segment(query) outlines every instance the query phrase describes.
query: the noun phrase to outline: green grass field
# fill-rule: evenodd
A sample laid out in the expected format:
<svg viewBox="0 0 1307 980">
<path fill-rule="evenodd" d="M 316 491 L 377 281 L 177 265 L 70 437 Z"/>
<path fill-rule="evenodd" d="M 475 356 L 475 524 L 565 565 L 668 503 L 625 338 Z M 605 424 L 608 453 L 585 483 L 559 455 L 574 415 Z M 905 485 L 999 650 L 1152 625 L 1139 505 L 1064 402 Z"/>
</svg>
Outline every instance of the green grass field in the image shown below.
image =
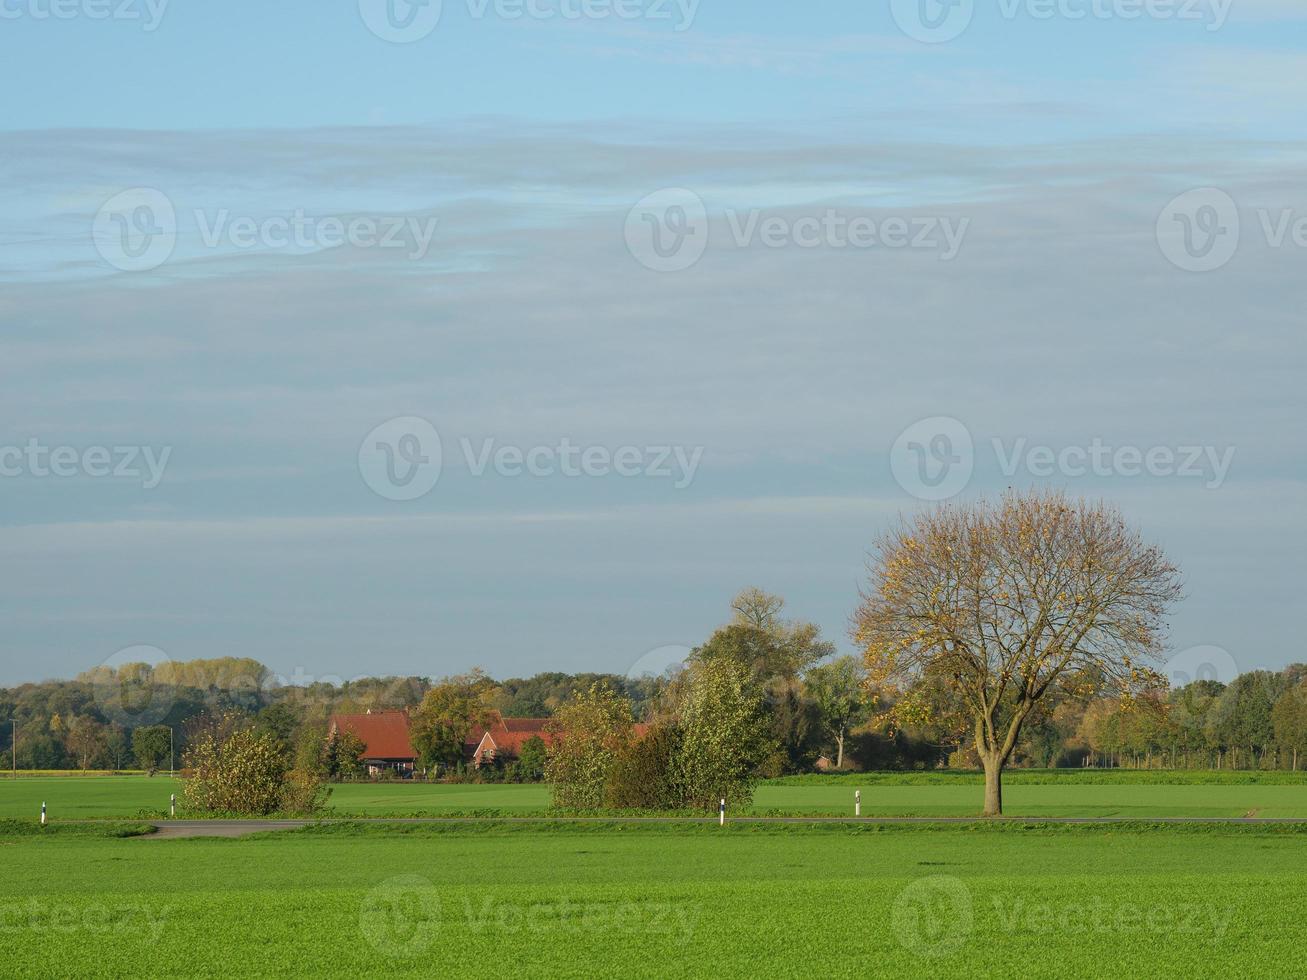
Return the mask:
<svg viewBox="0 0 1307 980">
<path fill-rule="evenodd" d="M 0 898 L 0 958 L 6 977 L 218 975 L 673 977 L 721 975 L 1118 977 L 1140 975 L 1289 977 L 1300 974 L 1307 941 L 1307 896 L 1302 887 L 1307 834 L 1296 828 L 1181 826 L 944 829 L 924 827 L 641 825 L 332 827 L 234 840 L 113 839 L 83 827 L 37 828 L 0 824 L 6 883 Z"/>
<path fill-rule="evenodd" d="M 1301 774 L 1275 773 L 1120 773 L 1121 782 L 1103 783 L 1104 773 L 1071 771 L 1057 774 L 1015 773 L 1005 781 L 1005 809 L 1010 816 L 1106 816 L 1147 818 L 1163 816 L 1218 816 L 1307 817 L 1307 779 Z M 818 815 L 852 815 L 854 790 L 861 789 L 864 816 L 964 816 L 977 814 L 981 804 L 981 785 L 976 778 L 961 774 L 872 774 L 863 776 L 795 777 L 758 786 L 752 805 L 740 813 Z M 502 815 L 527 815 L 547 812 L 550 792 L 542 785 L 453 785 L 410 783 L 364 783 L 336 786 L 330 802 L 334 816 L 432 816 L 486 812 Z M 146 812 L 164 813 L 170 792 L 182 793 L 179 783 L 165 777 L 104 776 L 85 779 L 34 777 L 0 781 L 0 817 L 34 817 L 44 799 L 53 818 L 130 817 Z"/>
</svg>

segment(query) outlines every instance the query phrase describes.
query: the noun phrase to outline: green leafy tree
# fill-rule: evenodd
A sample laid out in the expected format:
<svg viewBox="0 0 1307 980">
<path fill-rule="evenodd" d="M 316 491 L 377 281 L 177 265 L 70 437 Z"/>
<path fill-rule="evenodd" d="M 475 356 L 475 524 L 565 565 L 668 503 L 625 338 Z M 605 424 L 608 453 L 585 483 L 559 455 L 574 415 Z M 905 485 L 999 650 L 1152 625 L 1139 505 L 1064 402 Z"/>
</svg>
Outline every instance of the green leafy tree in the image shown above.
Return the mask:
<svg viewBox="0 0 1307 980">
<path fill-rule="evenodd" d="M 513 764 L 514 776 L 517 782 L 538 782 L 543 779 L 548 759 L 547 747 L 543 739 L 539 736 L 533 736 L 524 742 L 517 758 Z"/>
<path fill-rule="evenodd" d="M 546 768 L 546 778 L 553 786 L 555 805 L 565 808 L 590 809 L 602 807 L 610 770 L 632 740 L 633 724 L 630 702 L 607 686 L 595 683 L 585 693 L 578 693 L 560 708 L 551 725 L 553 740 Z"/>
<path fill-rule="evenodd" d="M 301 722 L 294 708 L 284 702 L 276 702 L 264 708 L 258 713 L 256 721 L 256 730 L 270 734 L 276 740 L 280 752 L 288 759 L 292 758 L 296 732 Z"/>
<path fill-rule="evenodd" d="M 361 757 L 366 750 L 366 745 L 360 737 L 350 731 L 339 731 L 326 740 L 324 748 L 324 759 L 322 768 L 329 777 L 340 780 L 350 779 L 358 776 L 362 771 Z"/>
<path fill-rule="evenodd" d="M 847 655 L 828 664 L 812 667 L 805 677 L 808 694 L 815 703 L 823 732 L 836 747 L 836 769 L 843 768 L 846 738 L 850 729 L 862 721 L 866 714 L 866 696 L 863 688 L 865 673 L 856 658 Z"/>
<path fill-rule="evenodd" d="M 454 767 L 463 761 L 464 745 L 473 729 L 490 722 L 493 714 L 484 700 L 493 689 L 493 684 L 480 670 L 468 674 L 445 679 L 427 691 L 420 706 L 413 715 L 411 727 L 411 741 L 422 765 L 428 767 Z"/>
<path fill-rule="evenodd" d="M 1276 743 L 1271 710 L 1285 683 L 1280 675 L 1267 671 L 1252 671 L 1240 675 L 1226 687 L 1216 705 L 1214 724 L 1224 743 L 1231 748 L 1238 748 L 1240 756 L 1247 749 L 1246 766 L 1256 766 L 1258 754 L 1263 754 Z"/>
<path fill-rule="evenodd" d="M 114 723 L 106 726 L 104 734 L 104 753 L 115 771 L 123 768 L 123 762 L 127 752 L 128 744 L 125 731 L 120 725 Z"/>
<path fill-rule="evenodd" d="M 738 594 L 732 601 L 732 621 L 714 632 L 707 642 L 691 652 L 690 663 L 726 659 L 749 667 L 751 686 L 755 687 L 766 704 L 774 745 L 769 770 L 796 772 L 810 765 L 817 752 L 814 736 L 817 729 L 816 712 L 805 695 L 800 676 L 809 667 L 834 653 L 834 645 L 822 639 L 819 627 L 812 623 L 783 619 L 784 601 L 781 597 L 751 587 Z"/>
<path fill-rule="evenodd" d="M 172 738 L 170 730 L 166 725 L 139 727 L 132 732 L 132 750 L 139 767 L 151 772 L 155 771 L 159 768 L 161 761 L 168 757 Z"/>
<path fill-rule="evenodd" d="M 1307 750 L 1307 682 L 1301 682 L 1283 691 L 1275 703 L 1272 712 L 1272 721 L 1276 740 L 1281 747 L 1292 755 L 1292 769 L 1297 770 L 1300 751 Z"/>
<path fill-rule="evenodd" d="M 748 803 L 760 767 L 775 747 L 765 707 L 750 667 L 725 656 L 692 663 L 686 670 L 677 709 L 680 738 L 674 761 L 674 775 L 689 806 L 712 808 L 722 796 L 736 804 Z"/>
</svg>

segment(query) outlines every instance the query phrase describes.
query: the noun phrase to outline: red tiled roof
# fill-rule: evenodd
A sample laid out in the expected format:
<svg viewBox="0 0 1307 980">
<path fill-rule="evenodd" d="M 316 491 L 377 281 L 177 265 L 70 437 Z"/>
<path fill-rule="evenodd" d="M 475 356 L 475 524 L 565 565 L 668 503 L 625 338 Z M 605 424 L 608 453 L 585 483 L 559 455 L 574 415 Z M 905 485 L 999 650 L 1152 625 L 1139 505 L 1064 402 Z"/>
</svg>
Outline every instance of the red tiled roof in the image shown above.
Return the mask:
<svg viewBox="0 0 1307 980">
<path fill-rule="evenodd" d="M 412 748 L 409 736 L 409 717 L 404 711 L 390 711 L 369 714 L 334 715 L 330 719 L 329 732 L 345 731 L 354 734 L 363 741 L 366 747 L 361 758 L 383 760 L 416 760 L 416 754 Z"/>
<path fill-rule="evenodd" d="M 547 746 L 552 745 L 555 739 L 548 727 L 555 719 L 545 718 L 512 718 L 498 720 L 489 726 L 478 727 L 471 731 L 465 744 L 468 756 L 474 755 L 488 733 L 496 751 L 520 756 L 521 748 L 533 737 L 540 737 Z M 635 739 L 642 739 L 652 726 L 645 723 L 637 723 L 632 727 Z"/>
</svg>

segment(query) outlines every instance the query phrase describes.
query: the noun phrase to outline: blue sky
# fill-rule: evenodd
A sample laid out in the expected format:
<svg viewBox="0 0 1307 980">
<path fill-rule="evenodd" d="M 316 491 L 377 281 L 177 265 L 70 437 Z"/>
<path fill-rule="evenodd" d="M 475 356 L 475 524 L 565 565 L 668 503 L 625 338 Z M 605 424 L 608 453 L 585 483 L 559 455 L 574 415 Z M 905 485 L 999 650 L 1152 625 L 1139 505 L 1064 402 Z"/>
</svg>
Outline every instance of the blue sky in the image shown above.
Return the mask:
<svg viewBox="0 0 1307 980">
<path fill-rule="evenodd" d="M 386 12 L 370 0 L 316 4 L 72 2 L 53 18 L 48 0 L 7 0 L 0 23 L 0 61 L 11 96 L 0 119 L 0 554 L 7 629 L 0 643 L 0 683 L 74 674 L 141 644 L 175 657 L 254 655 L 289 677 L 458 672 L 478 663 L 502 676 L 548 669 L 630 669 L 650 650 L 701 642 L 746 584 L 779 592 L 843 646 L 869 540 L 939 492 L 912 475 L 947 457 L 958 500 L 1034 484 L 1110 499 L 1183 566 L 1190 596 L 1172 618 L 1175 650 L 1217 645 L 1243 670 L 1304 659 L 1293 616 L 1304 532 L 1302 274 L 1307 255 L 1303 82 L 1307 79 L 1307 8 L 1275 0 L 1159 0 L 1140 18 L 1136 0 L 998 0 L 938 9 L 949 37 L 923 42 L 915 3 L 628 2 L 625 17 L 571 16 L 615 7 L 543 2 L 519 18 L 512 3 L 444 2 L 438 24 L 408 43 L 388 43 L 367 26 Z M 686 214 L 703 247 L 666 262 L 640 235 Z M 415 447 L 437 482 L 412 500 L 385 474 Z M 151 249 L 136 259 L 115 244 L 146 207 Z M 75 454 L 66 477 L 31 464 L 28 445 Z M 414 425 L 424 418 L 439 435 L 440 468 Z M 1185 231 L 1217 230 L 1215 250 L 1191 249 Z M 877 229 L 873 244 L 849 245 L 850 222 Z M 593 461 L 568 476 L 567 445 Z M 1108 463 L 1082 467 L 1098 446 Z"/>
</svg>

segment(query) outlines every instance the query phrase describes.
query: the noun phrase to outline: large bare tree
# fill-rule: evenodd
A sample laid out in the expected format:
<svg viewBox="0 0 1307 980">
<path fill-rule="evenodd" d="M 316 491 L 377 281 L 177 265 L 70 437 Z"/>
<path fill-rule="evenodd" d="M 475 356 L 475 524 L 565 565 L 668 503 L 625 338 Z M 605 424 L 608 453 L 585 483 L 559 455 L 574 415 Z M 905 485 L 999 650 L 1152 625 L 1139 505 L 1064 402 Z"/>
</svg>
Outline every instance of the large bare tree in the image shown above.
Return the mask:
<svg viewBox="0 0 1307 980">
<path fill-rule="evenodd" d="M 1165 682 L 1148 664 L 1163 650 L 1166 611 L 1181 595 L 1180 574 L 1157 547 L 1145 543 L 1114 508 L 1049 492 L 1010 492 L 997 501 L 945 506 L 909 519 L 877 541 L 867 562 L 870 581 L 852 621 L 851 634 L 865 655 L 869 688 L 894 700 L 884 715 L 893 724 L 922 714 L 915 692 L 943 684 L 968 725 L 985 770 L 984 815 L 1002 813 L 1001 777 L 1028 715 L 1049 694 L 1087 696 L 1108 685 L 1126 701 Z"/>
</svg>

